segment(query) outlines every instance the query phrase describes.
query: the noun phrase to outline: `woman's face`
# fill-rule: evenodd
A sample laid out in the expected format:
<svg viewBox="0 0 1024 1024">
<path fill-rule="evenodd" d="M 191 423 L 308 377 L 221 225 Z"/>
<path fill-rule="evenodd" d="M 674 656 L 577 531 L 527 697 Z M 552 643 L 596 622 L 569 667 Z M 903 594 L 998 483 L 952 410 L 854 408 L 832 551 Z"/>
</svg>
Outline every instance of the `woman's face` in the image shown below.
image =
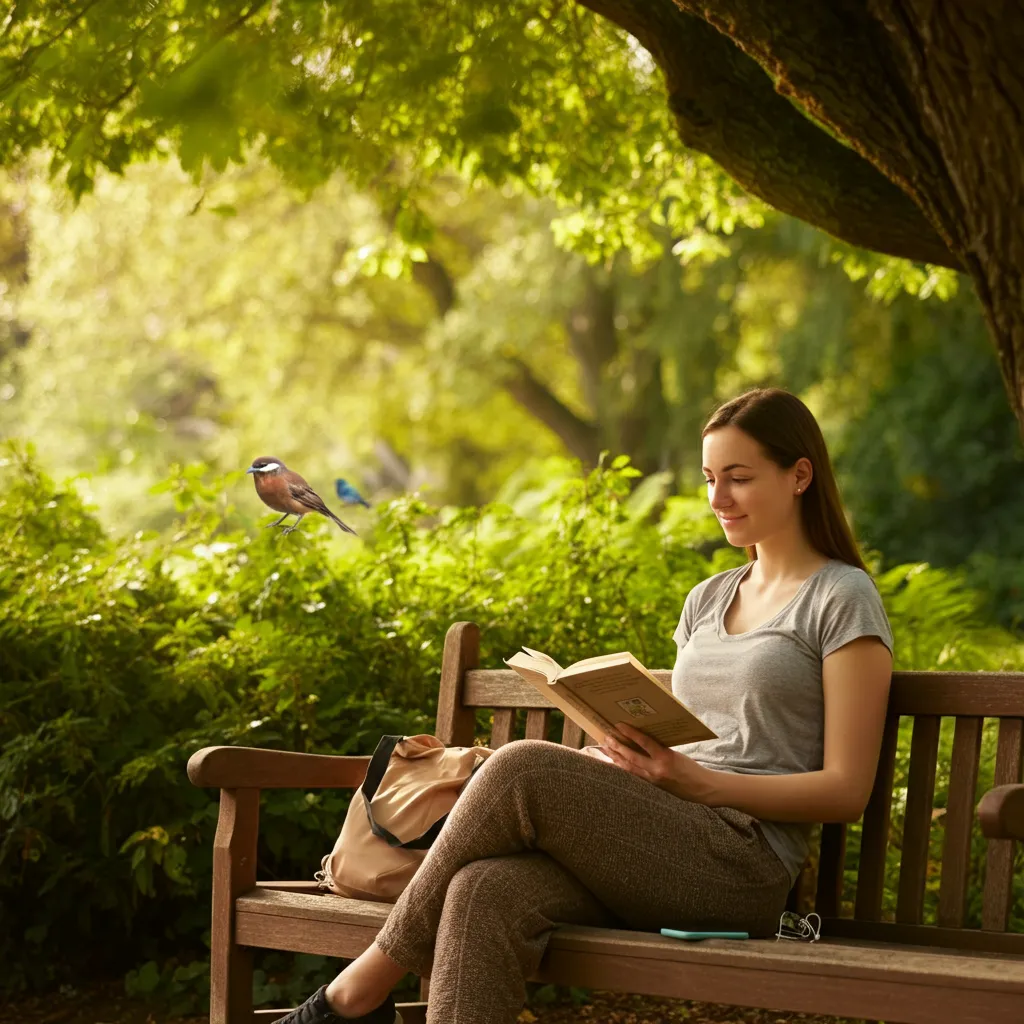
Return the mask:
<svg viewBox="0 0 1024 1024">
<path fill-rule="evenodd" d="M 802 459 L 792 468 L 784 470 L 766 456 L 758 442 L 738 427 L 727 425 L 710 432 L 703 440 L 703 471 L 708 484 L 709 503 L 722 525 L 729 543 L 738 547 L 753 545 L 799 523 L 798 495 L 809 482 L 809 460 Z"/>
</svg>

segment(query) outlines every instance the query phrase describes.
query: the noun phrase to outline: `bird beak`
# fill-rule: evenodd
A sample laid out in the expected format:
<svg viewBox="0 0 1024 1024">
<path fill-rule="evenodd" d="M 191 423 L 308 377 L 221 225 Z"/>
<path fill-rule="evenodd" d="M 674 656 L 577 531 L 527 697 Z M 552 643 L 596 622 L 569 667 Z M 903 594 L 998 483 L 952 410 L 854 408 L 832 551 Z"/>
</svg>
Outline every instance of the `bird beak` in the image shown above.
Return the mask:
<svg viewBox="0 0 1024 1024">
<path fill-rule="evenodd" d="M 246 475 L 247 475 L 251 473 L 255 473 L 256 471 L 257 470 L 253 467 L 251 466 L 245 471 Z"/>
</svg>

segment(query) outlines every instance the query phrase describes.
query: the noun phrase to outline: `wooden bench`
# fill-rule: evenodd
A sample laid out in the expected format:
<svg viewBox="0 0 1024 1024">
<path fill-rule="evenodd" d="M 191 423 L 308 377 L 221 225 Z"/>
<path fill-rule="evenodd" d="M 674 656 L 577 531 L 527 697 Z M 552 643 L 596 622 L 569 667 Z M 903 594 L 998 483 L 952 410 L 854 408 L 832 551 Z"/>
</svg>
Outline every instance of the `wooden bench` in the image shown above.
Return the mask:
<svg viewBox="0 0 1024 1024">
<path fill-rule="evenodd" d="M 895 673 L 876 782 L 864 818 L 852 916 L 842 914 L 846 825 L 824 824 L 819 848 L 793 889 L 790 906 L 807 911 L 813 907 L 823 919 L 820 943 L 773 940 L 681 942 L 650 933 L 564 925 L 555 930 L 536 980 L 599 989 L 914 1024 L 1019 1024 L 1024 1023 L 1024 935 L 1008 931 L 1015 841 L 1024 829 L 1024 787 L 1004 788 L 1021 782 L 1024 674 L 905 672 Z M 220 788 L 220 816 L 215 840 L 211 950 L 211 1024 L 246 1024 L 274 1019 L 287 1011 L 252 1011 L 252 947 L 352 958 L 370 944 L 391 907 L 319 893 L 313 882 L 260 883 L 255 875 L 260 790 L 270 788 L 358 787 L 370 758 L 312 755 L 239 747 L 211 747 L 195 753 L 187 770 L 193 785 Z M 474 743 L 478 709 L 493 709 L 493 726 L 487 743 L 496 748 L 518 736 L 520 711 L 526 738 L 550 739 L 551 708 L 512 671 L 478 669 L 479 630 L 473 623 L 453 624 L 445 640 L 437 716 L 437 735 L 451 746 Z M 970 855 L 984 718 L 999 719 L 994 792 L 983 799 L 987 843 L 980 927 L 967 927 Z M 955 718 L 942 851 L 937 924 L 923 924 L 941 718 Z M 901 838 L 889 835 L 900 716 L 914 718 Z M 885 854 L 898 844 L 900 867 L 894 914 L 882 915 Z M 428 986 L 422 985 L 420 1001 L 400 1007 L 407 1024 L 424 1019 Z M 578 727 L 566 721 L 560 741 L 577 749 L 585 740 Z M 325 853 L 335 837 L 324 835 Z"/>
</svg>

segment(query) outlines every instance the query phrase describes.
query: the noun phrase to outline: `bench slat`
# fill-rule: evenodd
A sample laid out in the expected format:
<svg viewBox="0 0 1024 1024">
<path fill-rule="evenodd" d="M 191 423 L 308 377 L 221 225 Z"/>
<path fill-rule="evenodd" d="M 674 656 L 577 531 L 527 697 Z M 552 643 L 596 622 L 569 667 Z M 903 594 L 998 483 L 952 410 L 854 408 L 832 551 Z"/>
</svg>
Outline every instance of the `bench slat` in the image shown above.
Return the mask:
<svg viewBox="0 0 1024 1024">
<path fill-rule="evenodd" d="M 584 744 L 584 734 L 583 729 L 569 718 L 565 716 L 564 720 L 561 740 L 561 744 L 575 749 L 580 749 Z"/>
<path fill-rule="evenodd" d="M 923 671 L 921 672 L 894 672 L 888 712 L 902 715 L 934 714 L 941 716 L 1024 717 L 1024 673 Z"/>
<path fill-rule="evenodd" d="M 908 788 L 903 831 L 896 918 L 897 922 L 907 924 L 922 924 L 930 836 L 931 831 L 938 746 L 941 720 L 938 716 L 928 715 L 914 718 L 908 778 Z"/>
<path fill-rule="evenodd" d="M 948 949 L 968 958 L 972 954 L 1014 955 L 1019 958 L 1018 962 L 1024 965 L 1024 933 L 992 932 L 977 928 L 964 928 L 885 922 L 867 922 L 846 918 L 830 918 L 822 917 L 821 937 L 884 944 L 894 958 L 902 957 L 909 947 L 925 948 L 932 947 Z"/>
<path fill-rule="evenodd" d="M 867 940 L 848 943 L 823 926 L 823 941 L 814 944 L 758 939 L 736 942 L 710 940 L 700 943 L 684 943 L 650 932 L 578 926 L 559 925 L 552 934 L 549 947 L 581 951 L 600 948 L 622 956 L 637 955 L 667 964 L 729 965 L 773 972 L 798 972 L 802 977 L 884 979 L 927 982 L 941 989 L 971 988 L 980 983 L 994 991 L 1014 992 L 1024 999 L 1024 959 L 1000 955 L 972 956 L 937 949 L 904 948 L 895 955 L 889 943 Z M 392 909 L 390 904 L 348 899 L 332 895 L 306 895 L 260 888 L 240 896 L 236 902 L 237 917 L 246 919 L 245 931 L 251 940 L 261 931 L 261 923 L 280 922 L 273 934 L 280 935 L 283 929 L 291 927 L 297 937 L 311 931 L 318 921 L 330 925 L 338 936 L 350 930 L 379 930 Z M 878 931 L 901 927 L 908 932 L 939 931 L 935 929 L 845 921 L 839 924 Z M 995 941 L 1024 940 L 1024 936 L 995 935 Z M 984 934 L 975 929 L 971 933 L 984 940 Z"/>
<path fill-rule="evenodd" d="M 496 709 L 494 713 L 490 745 L 492 749 L 497 749 L 504 745 L 512 740 L 515 726 L 516 711 L 512 709 Z"/>
<path fill-rule="evenodd" d="M 892 677 L 888 713 L 900 715 L 916 715 L 931 714 L 943 716 L 1024 717 L 1024 673 L 966 672 L 895 672 Z M 513 669 L 485 670 L 473 668 L 465 673 L 462 702 L 465 707 L 504 708 L 549 708 L 553 706 L 542 694 L 519 677 Z M 656 679 L 666 687 L 671 687 L 671 670 L 651 670 Z"/>
<path fill-rule="evenodd" d="M 886 719 L 881 744 L 878 767 L 872 792 L 864 813 L 854 916 L 859 920 L 878 921 L 881 917 L 887 849 L 889 844 L 890 819 L 896 751 L 898 739 L 899 716 L 889 714 Z"/>
<path fill-rule="evenodd" d="M 555 932 L 536 980 L 623 992 L 638 992 L 663 998 L 688 999 L 758 1007 L 788 1007 L 799 1013 L 833 1016 L 841 1014 L 843 1019 L 900 1021 L 906 1024 L 1020 1024 L 1020 995 L 1014 992 L 990 991 L 985 981 L 968 988 L 947 988 L 934 985 L 930 980 L 914 981 L 884 977 L 867 981 L 860 977 L 820 977 L 816 971 L 794 965 L 772 970 L 752 968 L 748 965 L 678 962 L 669 964 L 644 955 L 623 954 L 614 948 L 603 950 L 595 943 L 583 951 L 570 950 L 558 940 Z M 693 946 L 705 943 L 680 943 Z"/>
<path fill-rule="evenodd" d="M 841 908 L 846 845 L 846 825 L 842 823 L 827 823 L 822 826 L 819 856 L 817 892 L 815 903 L 815 909 L 821 917 L 838 917 Z"/>
<path fill-rule="evenodd" d="M 526 720 L 525 739 L 546 740 L 551 711 L 547 710 L 534 709 L 527 711 Z"/>
<path fill-rule="evenodd" d="M 978 716 L 956 718 L 951 759 L 947 809 L 944 818 L 945 835 L 939 898 L 938 925 L 946 927 L 963 927 L 970 866 L 970 847 L 981 745 L 983 720 Z"/>
<path fill-rule="evenodd" d="M 987 846 L 986 867 L 983 894 L 982 928 L 994 931 L 1004 931 L 1008 928 L 1013 892 L 1013 875 L 1015 844 L 1013 839 L 989 839 Z M 1024 724 L 1021 719 L 1005 719 L 1000 722 L 994 777 L 994 787 L 1021 782 L 1022 750 L 1022 736 Z"/>
</svg>

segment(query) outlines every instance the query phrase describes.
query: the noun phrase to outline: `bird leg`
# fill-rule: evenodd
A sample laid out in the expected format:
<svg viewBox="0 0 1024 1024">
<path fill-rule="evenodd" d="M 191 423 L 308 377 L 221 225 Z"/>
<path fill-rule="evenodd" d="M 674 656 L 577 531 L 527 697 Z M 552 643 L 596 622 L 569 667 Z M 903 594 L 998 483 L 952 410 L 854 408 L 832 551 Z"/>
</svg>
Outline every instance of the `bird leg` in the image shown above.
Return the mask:
<svg viewBox="0 0 1024 1024">
<path fill-rule="evenodd" d="M 297 518 L 295 522 L 290 525 L 282 531 L 282 536 L 288 534 L 296 529 L 299 525 L 304 517 L 304 514 L 296 514 Z"/>
<path fill-rule="evenodd" d="M 293 513 L 286 513 L 277 520 L 271 523 L 265 525 L 265 527 L 275 527 L 280 525 L 287 517 Z"/>
</svg>

